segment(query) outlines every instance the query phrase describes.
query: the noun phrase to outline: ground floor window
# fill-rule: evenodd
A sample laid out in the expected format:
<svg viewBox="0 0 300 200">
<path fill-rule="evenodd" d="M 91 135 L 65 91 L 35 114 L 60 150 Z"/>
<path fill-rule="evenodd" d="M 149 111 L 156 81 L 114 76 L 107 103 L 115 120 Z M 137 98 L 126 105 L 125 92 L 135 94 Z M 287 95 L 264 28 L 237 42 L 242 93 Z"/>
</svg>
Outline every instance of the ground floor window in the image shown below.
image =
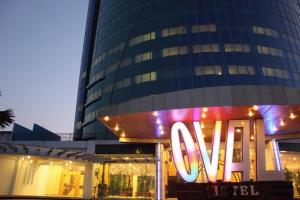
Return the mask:
<svg viewBox="0 0 300 200">
<path fill-rule="evenodd" d="M 0 165 L 1 163 L 0 178 L 6 184 L 0 184 L 0 195 L 41 196 L 71 197 L 83 197 L 83 185 L 85 170 L 85 164 L 68 160 L 56 159 L 34 156 L 0 155 Z"/>
<path fill-rule="evenodd" d="M 98 197 L 143 197 L 143 199 L 150 199 L 154 198 L 155 194 L 155 164 L 149 163 L 105 163 L 103 164 L 96 164 L 95 172 L 94 191 L 94 195 Z"/>
<path fill-rule="evenodd" d="M 296 152 L 289 152 L 281 151 L 280 155 L 282 164 L 283 165 L 285 178 L 286 180 L 291 181 L 293 182 L 293 186 L 294 194 L 296 197 L 300 197 L 300 157 L 300 153 Z"/>
</svg>

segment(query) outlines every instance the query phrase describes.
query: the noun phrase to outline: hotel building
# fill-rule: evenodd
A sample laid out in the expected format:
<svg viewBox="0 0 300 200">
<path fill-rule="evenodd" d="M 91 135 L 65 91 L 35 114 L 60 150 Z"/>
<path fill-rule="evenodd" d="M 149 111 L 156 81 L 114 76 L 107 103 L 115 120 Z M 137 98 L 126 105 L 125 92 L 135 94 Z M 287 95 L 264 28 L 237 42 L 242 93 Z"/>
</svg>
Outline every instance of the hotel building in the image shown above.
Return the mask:
<svg viewBox="0 0 300 200">
<path fill-rule="evenodd" d="M 32 162 L 40 163 L 46 173 L 54 173 L 51 180 L 55 186 L 44 186 L 40 195 L 80 196 L 84 197 L 162 199 L 199 199 L 199 194 L 204 200 L 214 196 L 248 196 L 254 198 L 267 199 L 273 197 L 280 199 L 289 199 L 300 194 L 300 150 L 299 146 L 300 132 L 300 0 L 233 0 L 229 1 L 207 0 L 90 0 L 86 28 L 79 82 L 74 131 L 74 141 L 67 143 L 44 142 L 45 154 L 36 154 L 36 161 L 31 161 L 33 155 L 21 154 L 16 162 L 28 165 Z M 32 181 L 29 171 L 22 184 Z M 54 177 L 60 177 L 60 185 L 55 185 Z M 11 194 L 19 194 L 18 184 Z M 33 149 L 33 143 L 23 143 Z M 233 191 L 222 189 L 233 186 Z"/>
</svg>

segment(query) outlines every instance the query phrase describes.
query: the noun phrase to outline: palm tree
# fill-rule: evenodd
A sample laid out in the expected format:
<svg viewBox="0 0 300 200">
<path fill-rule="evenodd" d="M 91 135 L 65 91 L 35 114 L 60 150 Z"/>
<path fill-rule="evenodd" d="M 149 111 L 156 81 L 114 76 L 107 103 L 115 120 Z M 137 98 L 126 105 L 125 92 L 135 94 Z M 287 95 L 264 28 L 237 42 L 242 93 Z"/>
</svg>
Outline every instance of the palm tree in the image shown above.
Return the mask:
<svg viewBox="0 0 300 200">
<path fill-rule="evenodd" d="M 14 120 L 12 119 L 15 117 L 12 109 L 8 109 L 4 111 L 0 111 L 0 129 L 3 129 L 8 126 L 12 123 L 13 123 Z"/>
</svg>

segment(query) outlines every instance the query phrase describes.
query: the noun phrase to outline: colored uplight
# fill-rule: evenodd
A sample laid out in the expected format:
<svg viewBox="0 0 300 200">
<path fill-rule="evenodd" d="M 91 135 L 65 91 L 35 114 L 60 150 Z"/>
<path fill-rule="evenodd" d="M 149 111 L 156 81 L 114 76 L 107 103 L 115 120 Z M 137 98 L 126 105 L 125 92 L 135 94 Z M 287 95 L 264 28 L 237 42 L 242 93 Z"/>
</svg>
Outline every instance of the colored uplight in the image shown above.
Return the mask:
<svg viewBox="0 0 300 200">
<path fill-rule="evenodd" d="M 124 131 L 123 131 L 121 135 L 121 137 L 125 137 L 126 135 Z"/>
<path fill-rule="evenodd" d="M 202 121 L 201 126 L 201 128 L 204 129 L 205 127 L 205 125 Z"/>
<path fill-rule="evenodd" d="M 119 131 L 119 127 L 117 123 L 114 129 L 115 131 Z"/>
<path fill-rule="evenodd" d="M 257 105 L 254 105 L 253 108 L 256 112 L 259 108 Z"/>
<path fill-rule="evenodd" d="M 289 118 L 291 119 L 295 119 L 296 117 L 297 116 L 293 113 L 290 113 Z"/>
<path fill-rule="evenodd" d="M 198 173 L 198 161 L 195 144 L 193 139 L 186 126 L 181 122 L 177 122 L 172 126 L 171 135 L 171 141 L 173 157 L 175 165 L 179 173 L 183 179 L 187 182 L 193 182 L 197 179 Z M 190 168 L 189 173 L 187 170 L 184 161 L 182 150 L 181 151 L 180 139 L 179 134 L 181 133 L 183 138 L 189 163 L 190 164 Z"/>
<path fill-rule="evenodd" d="M 248 115 L 250 117 L 251 117 L 255 114 L 250 110 L 249 110 Z"/>
<path fill-rule="evenodd" d="M 280 122 L 280 126 L 285 126 L 285 124 L 283 120 L 281 118 Z"/>
<path fill-rule="evenodd" d="M 227 135 L 226 148 L 225 161 L 224 176 L 224 180 L 225 182 L 229 182 L 231 181 L 232 163 L 233 154 L 234 138 L 234 132 L 233 130 L 229 130 Z"/>
<path fill-rule="evenodd" d="M 105 116 L 103 119 L 105 120 L 103 121 L 107 121 L 105 122 L 109 121 L 110 117 L 109 119 L 109 116 Z"/>
<path fill-rule="evenodd" d="M 279 129 L 277 127 L 273 125 L 272 128 L 272 132 L 275 132 Z"/>
<path fill-rule="evenodd" d="M 212 152 L 212 157 L 210 162 L 210 160 L 207 149 L 205 144 L 204 137 L 199 122 L 194 122 L 194 127 L 196 134 L 197 139 L 200 150 L 201 156 L 205 167 L 204 168 L 206 172 L 208 180 L 212 182 L 216 182 L 217 178 L 218 160 L 220 144 L 221 132 L 221 127 L 222 123 L 221 121 L 217 121 L 215 125 L 215 130 L 213 143 Z"/>
</svg>

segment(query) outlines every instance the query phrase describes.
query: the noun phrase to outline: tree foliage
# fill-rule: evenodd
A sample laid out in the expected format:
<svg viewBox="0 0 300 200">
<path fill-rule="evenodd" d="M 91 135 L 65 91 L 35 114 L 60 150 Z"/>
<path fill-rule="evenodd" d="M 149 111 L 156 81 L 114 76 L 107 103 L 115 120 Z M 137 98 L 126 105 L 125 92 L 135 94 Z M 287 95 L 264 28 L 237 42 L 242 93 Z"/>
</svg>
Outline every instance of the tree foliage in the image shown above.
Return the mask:
<svg viewBox="0 0 300 200">
<path fill-rule="evenodd" d="M 12 109 L 8 109 L 4 111 L 0 111 L 0 129 L 3 129 L 10 125 L 12 123 L 13 123 L 14 114 Z"/>
</svg>

